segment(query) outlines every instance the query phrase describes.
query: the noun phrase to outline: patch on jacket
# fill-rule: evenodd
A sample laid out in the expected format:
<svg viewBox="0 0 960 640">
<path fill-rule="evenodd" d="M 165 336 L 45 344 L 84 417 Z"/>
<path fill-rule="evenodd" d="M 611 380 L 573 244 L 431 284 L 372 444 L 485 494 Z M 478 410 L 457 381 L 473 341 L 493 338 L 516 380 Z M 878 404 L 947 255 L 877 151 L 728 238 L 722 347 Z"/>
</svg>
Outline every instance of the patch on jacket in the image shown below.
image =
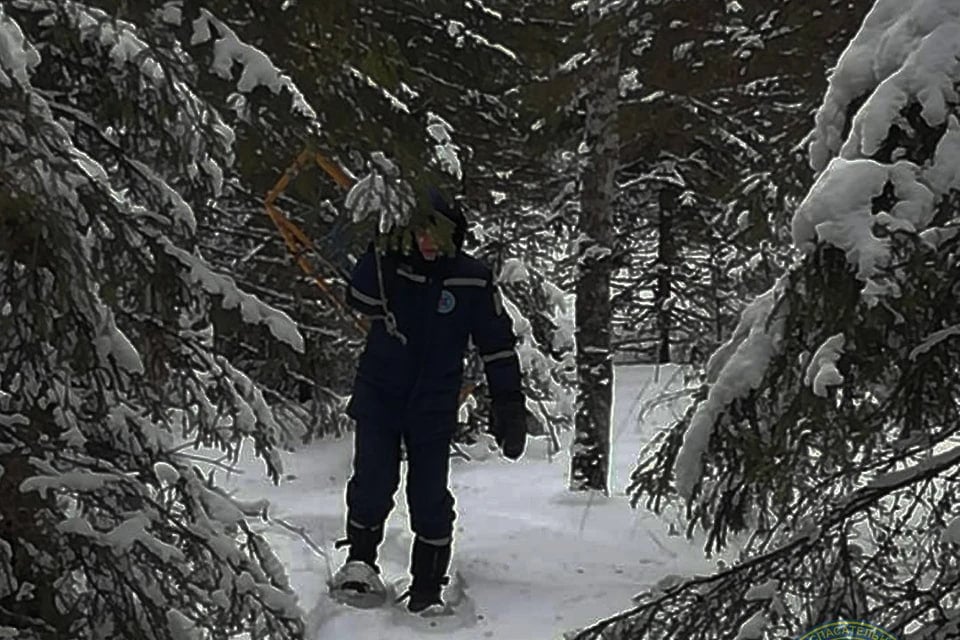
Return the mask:
<svg viewBox="0 0 960 640">
<path fill-rule="evenodd" d="M 437 309 L 438 313 L 447 314 L 451 312 L 456 305 L 456 299 L 452 292 L 446 289 L 442 289 L 440 298 Z"/>
</svg>

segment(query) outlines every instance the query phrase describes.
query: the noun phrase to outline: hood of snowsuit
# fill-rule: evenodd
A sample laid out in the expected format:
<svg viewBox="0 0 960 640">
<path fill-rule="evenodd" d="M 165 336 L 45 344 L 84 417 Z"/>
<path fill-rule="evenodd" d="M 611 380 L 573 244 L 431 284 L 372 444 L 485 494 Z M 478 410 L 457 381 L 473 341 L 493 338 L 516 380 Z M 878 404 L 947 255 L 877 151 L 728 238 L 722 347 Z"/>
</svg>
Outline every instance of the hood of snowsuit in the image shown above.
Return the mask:
<svg viewBox="0 0 960 640">
<path fill-rule="evenodd" d="M 461 210 L 456 204 L 452 204 L 447 201 L 436 187 L 430 186 L 427 191 L 429 201 L 433 210 L 446 218 L 455 225 L 452 238 L 456 251 L 459 253 L 462 249 L 466 234 L 467 224 L 466 218 Z"/>
</svg>

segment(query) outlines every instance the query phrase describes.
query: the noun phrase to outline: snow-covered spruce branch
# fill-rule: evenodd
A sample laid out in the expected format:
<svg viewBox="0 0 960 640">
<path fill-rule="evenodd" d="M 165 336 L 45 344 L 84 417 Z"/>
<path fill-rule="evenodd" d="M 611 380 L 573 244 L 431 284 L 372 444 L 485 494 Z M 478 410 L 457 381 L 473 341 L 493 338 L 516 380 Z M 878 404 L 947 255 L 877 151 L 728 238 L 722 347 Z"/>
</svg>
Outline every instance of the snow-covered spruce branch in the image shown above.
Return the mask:
<svg viewBox="0 0 960 640">
<path fill-rule="evenodd" d="M 889 269 L 903 272 L 903 298 L 889 302 L 890 313 L 905 319 L 890 326 L 886 309 L 871 307 L 855 295 L 861 287 L 852 274 L 833 271 L 841 257 L 829 247 L 788 273 L 789 307 L 804 310 L 788 315 L 786 324 L 773 332 L 788 340 L 785 352 L 770 361 L 774 364 L 763 378 L 732 377 L 733 389 L 750 379 L 752 390 L 726 405 L 716 418 L 701 490 L 689 513 L 691 530 L 698 520 L 711 522 L 711 542 L 722 542 L 723 529 L 775 528 L 772 519 L 785 524 L 793 515 L 815 509 L 827 494 L 810 490 L 831 478 L 840 492 L 861 474 L 896 464 L 906 454 L 942 443 L 956 431 L 952 409 L 960 380 L 945 359 L 957 346 L 912 361 L 906 353 L 928 335 L 931 328 L 956 322 L 953 305 L 917 305 L 917 300 L 934 300 L 949 295 L 949 281 L 932 288 L 922 280 L 908 278 L 918 264 L 935 264 L 946 269 L 955 249 L 946 245 L 935 252 L 906 232 L 891 239 L 896 261 Z M 634 476 L 630 491 L 638 501 L 640 489 L 658 501 L 676 492 L 667 486 L 678 456 L 691 417 L 703 408 L 694 405 L 669 439 L 657 441 L 663 445 L 655 456 L 646 456 Z M 804 383 L 811 353 L 815 351 L 840 329 L 854 341 L 841 362 L 845 380 L 824 400 Z M 739 344 L 734 340 L 717 353 L 708 368 L 708 377 L 716 376 Z M 822 280 L 829 282 L 827 299 L 814 299 L 801 308 L 805 287 L 819 287 Z M 776 479 L 770 492 L 769 483 L 778 468 L 801 468 L 800 474 Z M 742 520 L 754 513 L 776 513 L 767 523 Z M 876 352 L 876 331 L 888 336 L 881 354 Z M 757 368 L 760 361 L 743 348 L 748 367 Z M 926 397 L 924 413 L 911 409 L 919 397 Z M 773 314 L 752 319 L 747 326 L 761 321 L 760 333 Z M 877 355 L 882 366 L 866 365 Z M 724 507 L 710 500 L 722 498 Z M 845 329 L 856 325 L 856 332 Z"/>
<path fill-rule="evenodd" d="M 567 400 L 572 379 L 568 374 L 572 365 L 573 329 L 573 307 L 570 297 L 552 282 L 543 271 L 527 261 L 512 258 L 505 261 L 497 277 L 499 285 L 505 291 L 504 306 L 514 322 L 514 330 L 519 340 L 517 349 L 529 386 L 528 395 L 534 398 L 538 408 L 534 414 L 554 443 L 558 442 L 558 431 L 566 428 L 572 423 L 573 407 Z M 521 309 L 538 309 L 545 310 L 527 317 Z"/>
<path fill-rule="evenodd" d="M 232 278 L 217 274 L 199 258 L 174 246 L 163 236 L 158 234 L 159 248 L 174 256 L 185 266 L 190 268 L 190 278 L 200 281 L 210 293 L 222 295 L 224 308 L 239 306 L 245 321 L 265 323 L 275 336 L 291 345 L 296 350 L 303 352 L 303 341 L 292 322 L 286 314 L 265 305 L 254 297 L 245 294 L 234 286 Z M 181 220 L 188 224 L 191 232 L 196 230 L 196 219 L 190 206 L 177 195 L 175 190 L 140 162 L 132 159 L 105 135 L 102 130 L 74 109 L 60 105 L 51 105 L 52 109 L 69 115 L 95 133 L 113 149 L 119 158 L 123 161 L 146 182 L 156 187 L 164 197 L 170 200 L 180 212 Z M 120 198 L 119 194 L 111 193 L 111 197 Z"/>
<path fill-rule="evenodd" d="M 174 220 L 186 226 L 186 230 L 191 234 L 197 231 L 197 219 L 192 207 L 164 179 L 157 175 L 146 165 L 142 162 L 131 158 L 116 141 L 110 139 L 97 124 L 91 121 L 88 115 L 72 107 L 48 100 L 48 105 L 52 112 L 68 118 L 96 136 L 101 142 L 112 150 L 114 157 L 121 161 L 131 173 L 136 174 L 144 183 L 152 186 L 170 205 Z"/>
<path fill-rule="evenodd" d="M 201 282 L 210 293 L 223 295 L 223 307 L 239 306 L 245 320 L 262 322 L 268 325 L 274 334 L 298 350 L 303 350 L 302 339 L 287 315 L 268 307 L 252 296 L 245 294 L 232 285 L 232 278 L 217 275 L 199 258 L 176 247 L 159 232 L 139 225 L 137 216 L 119 215 L 114 220 L 114 225 L 128 229 L 132 236 L 141 238 L 139 245 L 148 238 L 157 238 L 160 244 L 157 248 L 173 255 L 185 266 L 190 268 L 189 279 Z M 62 130 L 55 125 L 50 128 L 54 144 L 65 143 L 66 151 L 51 151 L 52 158 L 67 157 L 84 158 L 84 169 L 92 179 L 90 185 L 103 191 L 104 199 L 128 207 L 127 212 L 136 212 L 137 206 L 130 203 L 112 187 L 102 166 L 71 145 L 69 141 L 58 137 Z M 141 254 L 146 261 L 143 268 L 152 268 L 151 254 Z M 142 163 L 134 163 L 135 170 L 142 174 L 144 170 Z M 173 191 L 165 183 L 166 191 Z M 76 291 L 85 291 L 83 287 Z M 46 125 L 53 122 L 46 120 Z"/>
<path fill-rule="evenodd" d="M 155 136 L 141 136 L 129 122 L 123 135 L 111 126 L 111 135 L 104 140 L 117 147 L 121 141 L 128 152 L 139 151 L 138 159 L 151 158 L 147 161 L 155 165 L 158 154 L 177 155 L 188 149 L 190 155 L 185 171 L 177 178 L 195 180 L 203 169 L 209 180 L 207 187 L 218 197 L 222 186 L 224 168 L 233 163 L 232 147 L 235 139 L 234 130 L 225 123 L 217 110 L 202 100 L 184 79 L 190 76 L 191 59 L 150 42 L 151 33 L 126 20 L 117 20 L 102 10 L 79 2 L 59 2 L 55 0 L 18 0 L 11 5 L 28 16 L 33 15 L 48 26 L 61 25 L 73 39 L 74 50 L 68 53 L 56 45 L 48 49 L 44 64 L 58 64 L 72 78 L 98 73 L 97 65 L 109 66 L 138 80 L 144 97 L 153 96 L 156 102 L 143 101 L 140 108 L 155 109 L 159 103 L 177 107 L 155 116 L 164 121 L 164 127 L 154 132 Z M 101 115 L 100 104 L 92 105 L 86 101 L 87 97 L 81 92 L 74 95 L 75 105 L 58 104 L 63 109 L 74 108 L 75 116 L 82 113 L 77 107 L 91 107 L 91 114 Z M 66 94 L 49 88 L 39 92 L 51 103 Z M 109 103 L 110 98 L 122 98 L 123 86 L 114 85 L 115 95 L 96 96 L 101 103 Z M 166 146 L 165 129 L 177 139 L 176 143 Z M 176 192 L 171 193 L 161 186 L 166 193 L 176 199 Z"/>
<path fill-rule="evenodd" d="M 793 572 L 804 558 L 821 547 L 828 547 L 837 541 L 830 537 L 857 515 L 875 506 L 882 500 L 919 483 L 932 481 L 946 472 L 960 468 L 960 447 L 956 447 L 910 468 L 873 481 L 837 502 L 818 524 L 809 522 L 805 530 L 798 532 L 787 542 L 774 549 L 712 575 L 689 579 L 665 589 L 659 596 L 655 591 L 642 594 L 639 598 L 653 598 L 635 607 L 600 621 L 570 636 L 570 640 L 639 640 L 646 638 L 665 640 L 678 634 L 688 637 L 723 637 L 764 607 L 754 606 L 743 612 L 742 601 L 747 600 L 745 587 L 772 580 L 785 584 L 798 577 Z M 936 590 L 928 590 L 932 597 L 938 591 L 940 597 L 932 599 L 938 609 L 937 601 L 951 594 L 960 583 L 960 574 L 954 572 L 949 582 L 942 582 Z M 696 606 L 702 615 L 684 617 L 683 622 L 675 620 L 668 607 Z M 725 614 L 739 613 L 739 616 L 720 615 L 702 610 L 711 600 L 731 606 Z M 921 618 L 920 613 L 896 614 L 899 621 L 897 627 L 887 627 L 894 630 L 905 625 L 911 617 Z M 714 626 L 703 622 L 709 618 L 724 626 Z M 711 627 L 716 636 L 704 634 Z M 803 629 L 787 629 L 795 634 Z M 727 590 L 738 593 L 724 595 Z"/>
<path fill-rule="evenodd" d="M 160 593 L 150 592 L 158 587 L 167 601 L 180 603 L 177 613 L 195 624 L 213 617 L 222 632 L 244 628 L 226 617 L 231 608 L 243 609 L 242 599 L 252 598 L 259 606 L 276 613 L 278 620 L 263 620 L 270 633 L 282 638 L 299 634 L 299 612 L 294 603 L 283 569 L 258 537 L 247 529 L 243 506 L 202 485 L 201 479 L 186 469 L 159 462 L 155 466 L 156 479 L 145 487 L 102 459 L 87 459 L 53 454 L 43 474 L 25 479 L 20 489 L 26 493 L 54 491 L 99 514 L 95 522 L 78 516 L 63 520 L 57 527 L 64 548 L 77 551 L 78 567 L 95 587 L 95 594 L 75 593 L 78 607 L 84 600 L 96 613 L 116 598 L 112 585 L 122 585 L 125 592 L 138 595 L 146 603 L 161 604 Z M 198 549 L 211 558 L 219 557 L 226 562 L 234 576 L 200 571 L 180 575 L 169 572 L 170 560 L 188 561 L 188 554 L 196 558 Z M 156 626 L 156 637 L 164 637 L 162 631 L 170 622 L 170 614 L 160 606 L 141 610 L 146 619 L 121 622 L 130 634 L 138 635 L 141 624 Z M 234 551 L 230 527 L 240 527 L 252 551 L 249 558 Z M 203 590 L 215 586 L 221 594 L 213 593 L 214 608 Z M 242 598 L 228 606 L 223 606 L 232 593 Z M 60 474 L 54 469 L 60 465 L 73 470 Z M 189 508 L 181 513 L 177 504 L 183 502 Z M 132 505 L 139 505 L 141 509 L 131 512 Z"/>
<path fill-rule="evenodd" d="M 237 92 L 250 93 L 259 86 L 265 86 L 275 95 L 284 90 L 291 96 L 293 111 L 310 123 L 315 123 L 317 119 L 317 112 L 308 102 L 300 89 L 290 77 L 280 71 L 266 53 L 242 40 L 232 29 L 209 10 L 201 7 L 199 16 L 193 23 L 193 33 L 189 45 L 193 47 L 209 42 L 213 38 L 213 50 L 214 58 L 209 69 L 225 80 L 233 80 L 233 66 L 238 63 L 241 69 L 236 85 Z"/>
<path fill-rule="evenodd" d="M 44 100 L 39 93 L 33 93 L 37 107 L 35 111 L 45 129 L 50 132 L 52 146 L 61 148 L 48 154 L 53 158 L 73 158 L 79 160 L 82 169 L 92 179 L 90 185 L 104 190 L 104 197 L 112 202 L 125 204 L 126 213 L 111 220 L 114 226 L 135 237 L 152 236 L 159 239 L 162 249 L 178 258 L 183 265 L 191 269 L 191 278 L 199 279 L 211 293 L 224 295 L 223 304 L 227 306 L 239 304 L 245 319 L 266 323 L 276 336 L 302 351 L 302 340 L 285 314 L 266 307 L 253 297 L 247 296 L 233 287 L 230 278 L 217 275 L 199 259 L 173 246 L 161 233 L 147 227 L 139 227 L 137 218 L 148 211 L 132 203 L 112 187 L 107 173 L 102 165 L 72 144 L 61 127 L 53 121 L 51 112 L 55 107 Z M 103 141 L 136 173 L 146 182 L 159 189 L 161 197 L 174 205 L 174 209 L 192 232 L 196 226 L 195 217 L 189 205 L 166 183 L 141 162 L 130 158 L 96 124 L 73 108 L 59 105 L 59 112 L 70 117 L 92 131 Z M 150 260 L 150 255 L 143 255 L 146 261 Z M 149 268 L 149 261 L 142 267 Z"/>
<path fill-rule="evenodd" d="M 0 58 L 0 155 L 4 160 L 5 227 L 26 241 L 0 248 L 0 341 L 16 348 L 0 352 L 0 489 L 17 500 L 0 503 L 1 519 L 18 524 L 0 539 L 1 589 L 14 588 L 0 614 L 0 625 L 17 624 L 23 637 L 41 637 L 52 633 L 27 621 L 39 610 L 53 634 L 74 637 L 200 638 L 207 634 L 247 634 L 252 638 L 296 638 L 302 635 L 299 611 L 277 561 L 245 521 L 257 514 L 214 490 L 174 449 L 170 404 L 185 407 L 178 426 L 235 456 L 243 436 L 251 436 L 272 474 L 279 474 L 276 422 L 252 381 L 213 350 L 212 336 L 193 328 L 206 323 L 207 296 L 195 286 L 194 275 L 250 313 L 261 311 L 199 260 L 167 254 L 177 233 L 190 243 L 194 229 L 184 208 L 217 193 L 216 168 L 208 180 L 176 182 L 182 197 L 161 176 L 191 176 L 194 156 L 166 155 L 157 135 L 185 149 L 224 149 L 221 132 L 188 119 L 202 113 L 179 100 L 186 94 L 154 92 L 145 86 L 123 126 L 111 120 L 110 98 L 126 95 L 124 82 L 174 77 L 159 73 L 131 25 L 86 12 L 82 3 L 18 3 L 0 5 L 4 50 Z M 168 359 L 175 387 L 146 384 L 151 357 Z M 74 112 L 52 111 L 48 98 L 33 86 L 49 86 L 55 77 Z M 186 127 L 167 126 L 158 105 L 164 95 L 175 98 Z M 55 33 L 76 45 L 69 60 L 61 56 L 60 42 L 45 43 L 41 57 L 28 38 L 48 38 Z M 23 21 L 39 35 L 25 34 L 5 13 L 12 7 L 43 10 Z M 92 97 L 88 90 L 105 79 L 117 93 Z M 62 29 L 45 29 L 50 25 L 65 17 Z M 174 230 L 178 210 L 184 224 Z M 158 326 L 182 331 L 156 332 Z"/>
</svg>

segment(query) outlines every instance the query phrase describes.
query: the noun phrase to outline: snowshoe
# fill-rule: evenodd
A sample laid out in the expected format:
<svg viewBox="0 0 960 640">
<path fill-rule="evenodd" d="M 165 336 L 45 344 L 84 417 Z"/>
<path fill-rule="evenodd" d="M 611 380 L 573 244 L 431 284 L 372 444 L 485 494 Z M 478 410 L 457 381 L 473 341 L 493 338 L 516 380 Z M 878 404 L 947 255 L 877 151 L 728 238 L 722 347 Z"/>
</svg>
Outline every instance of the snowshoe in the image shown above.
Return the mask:
<svg viewBox="0 0 960 640">
<path fill-rule="evenodd" d="M 333 578 L 330 584 L 330 594 L 333 599 L 340 603 L 359 608 L 366 609 L 381 607 L 387 603 L 388 597 L 388 591 L 383 581 L 375 569 L 370 565 L 362 561 L 352 560 L 345 563 Z"/>
<path fill-rule="evenodd" d="M 450 584 L 442 589 L 441 596 L 436 598 L 420 596 L 415 597 L 409 590 L 397 599 L 394 611 L 394 623 L 400 625 L 413 628 L 425 633 L 450 633 L 456 630 L 476 625 L 481 616 L 477 615 L 476 606 L 465 590 L 466 585 L 460 573 L 454 572 Z M 401 603 L 405 598 L 409 598 L 405 607 Z"/>
<path fill-rule="evenodd" d="M 429 617 L 431 612 L 444 611 L 444 603 L 440 595 L 439 590 L 435 593 L 413 592 L 409 592 L 409 599 L 407 603 L 407 608 L 409 612 Z"/>
<path fill-rule="evenodd" d="M 406 610 L 410 613 L 420 615 L 424 617 L 431 617 L 444 614 L 448 609 L 441 596 L 441 591 L 440 587 L 428 590 L 414 590 L 412 587 L 397 599 L 397 603 L 407 600 Z M 448 580 L 444 578 L 442 584 L 447 584 Z"/>
</svg>

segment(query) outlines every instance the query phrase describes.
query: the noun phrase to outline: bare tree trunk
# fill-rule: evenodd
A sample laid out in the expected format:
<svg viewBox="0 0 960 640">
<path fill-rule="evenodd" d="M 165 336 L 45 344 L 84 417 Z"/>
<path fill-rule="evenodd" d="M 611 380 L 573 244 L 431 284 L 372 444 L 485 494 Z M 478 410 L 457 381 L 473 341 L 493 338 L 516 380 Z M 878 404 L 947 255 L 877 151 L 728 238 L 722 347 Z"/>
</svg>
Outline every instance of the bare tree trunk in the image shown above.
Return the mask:
<svg viewBox="0 0 960 640">
<path fill-rule="evenodd" d="M 613 245 L 612 212 L 615 200 L 616 176 L 619 163 L 619 138 L 617 130 L 617 111 L 619 92 L 619 39 L 614 19 L 600 19 L 599 1 L 591 0 L 589 10 L 594 58 L 590 70 L 592 79 L 588 98 L 585 139 L 588 154 L 583 174 L 580 220 L 579 272 L 576 288 L 576 331 L 578 390 L 575 435 L 571 460 L 570 488 L 576 491 L 594 490 L 609 495 L 609 471 L 613 373 L 611 343 L 611 302 L 610 298 L 611 256 Z"/>
<path fill-rule="evenodd" d="M 673 291 L 673 266 L 675 262 L 675 245 L 673 237 L 674 217 L 677 199 L 676 188 L 666 183 L 660 190 L 659 197 L 658 252 L 656 263 L 657 279 L 654 295 L 658 336 L 658 363 L 671 363 L 671 334 L 672 322 L 670 304 Z"/>
</svg>

